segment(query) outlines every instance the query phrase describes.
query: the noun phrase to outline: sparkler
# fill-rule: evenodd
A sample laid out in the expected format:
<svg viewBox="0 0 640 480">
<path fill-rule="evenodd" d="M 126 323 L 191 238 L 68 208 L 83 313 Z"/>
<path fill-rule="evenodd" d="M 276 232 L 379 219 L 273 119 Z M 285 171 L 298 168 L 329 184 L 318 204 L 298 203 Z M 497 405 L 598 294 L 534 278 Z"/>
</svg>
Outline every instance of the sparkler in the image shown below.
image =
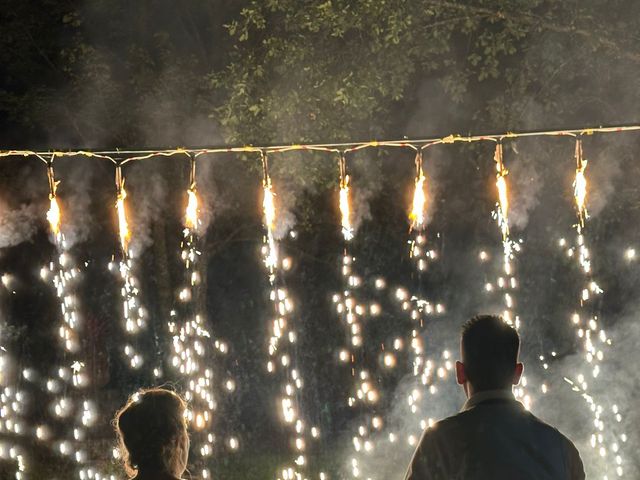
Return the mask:
<svg viewBox="0 0 640 480">
<path fill-rule="evenodd" d="M 453 366 L 448 349 L 442 352 L 440 366 L 439 361 L 428 358 L 422 339 L 428 317 L 444 314 L 445 310 L 444 305 L 411 295 L 405 290 L 401 288 L 396 291 L 395 297 L 401 310 L 407 316 L 411 326 L 404 342 L 394 342 L 394 348 L 403 347 L 406 342 L 416 385 L 407 396 L 406 403 L 410 415 L 414 416 L 416 428 L 407 434 L 406 442 L 411 447 L 415 447 L 422 432 L 429 426 L 433 424 L 434 420 L 425 415 L 429 407 L 428 396 L 438 394 L 437 383 L 446 379 Z M 411 211 L 409 215 L 411 238 L 409 242 L 409 256 L 414 262 L 417 276 L 420 280 L 427 269 L 428 263 L 437 259 L 436 251 L 428 248 L 426 229 L 426 179 L 423 166 L 423 153 L 420 149 L 416 154 L 415 163 L 416 169 L 415 186 Z"/>
<path fill-rule="evenodd" d="M 47 391 L 54 396 L 50 406 L 55 415 L 66 422 L 73 418 L 71 431 L 62 436 L 56 443 L 58 453 L 73 458 L 79 467 L 77 474 L 79 479 L 92 478 L 96 479 L 105 478 L 96 469 L 89 465 L 89 458 L 85 449 L 87 430 L 94 424 L 97 414 L 94 403 L 88 398 L 86 390 L 91 381 L 85 370 L 85 362 L 81 351 L 80 338 L 82 331 L 82 324 L 74 291 L 77 286 L 80 270 L 74 266 L 64 236 L 61 232 L 61 213 L 56 194 L 60 181 L 56 181 L 52 161 L 47 166 L 50 191 L 49 193 L 50 207 L 46 215 L 55 242 L 57 253 L 56 259 L 41 271 L 41 278 L 49 281 L 55 292 L 60 305 L 61 321 L 58 329 L 63 348 L 62 363 L 56 368 L 54 373 L 46 382 Z M 40 425 L 36 431 L 37 438 L 42 441 L 50 439 L 50 429 L 45 425 Z M 74 395 L 67 394 L 75 391 Z"/>
<path fill-rule="evenodd" d="M 185 214 L 181 256 L 184 266 L 184 286 L 180 289 L 177 308 L 172 311 L 168 327 L 172 338 L 172 351 L 171 364 L 179 375 L 184 379 L 186 388 L 185 397 L 189 404 L 188 418 L 192 425 L 191 443 L 194 450 L 199 456 L 195 463 L 201 478 L 206 479 L 213 478 L 212 473 L 206 466 L 206 460 L 213 455 L 217 443 L 214 431 L 214 415 L 218 408 L 217 389 L 229 393 L 235 391 L 236 381 L 230 378 L 223 378 L 214 367 L 217 362 L 213 358 L 213 352 L 224 358 L 228 352 L 227 343 L 213 337 L 203 316 L 198 313 L 196 303 L 200 279 L 198 264 L 201 253 L 197 248 L 198 240 L 199 215 L 195 170 L 195 157 L 191 157 L 191 179 L 187 193 L 188 201 Z M 238 439 L 232 435 L 224 440 L 228 451 L 236 451 L 238 447 Z"/>
<path fill-rule="evenodd" d="M 358 298 L 354 293 L 362 284 L 361 278 L 354 273 L 356 260 L 349 252 L 350 241 L 354 238 L 354 231 L 351 220 L 352 209 L 350 203 L 350 178 L 347 172 L 345 154 L 341 153 L 339 158 L 340 188 L 339 206 L 344 246 L 341 269 L 343 284 L 342 294 L 334 295 L 335 308 L 344 325 L 347 335 L 345 347 L 339 352 L 339 361 L 349 364 L 354 383 L 352 390 L 347 397 L 347 402 L 350 407 L 360 407 L 366 422 L 358 427 L 352 438 L 353 455 L 350 462 L 352 475 L 355 479 L 361 475 L 361 454 L 370 454 L 374 449 L 374 445 L 370 438 L 371 434 L 381 427 L 381 419 L 376 415 L 375 407 L 380 396 L 376 376 L 371 374 L 364 362 L 363 353 L 363 328 L 361 320 L 368 312 L 364 305 L 358 303 Z M 395 362 L 395 358 L 388 354 L 385 358 L 385 364 L 390 368 Z M 380 312 L 374 307 L 370 312 L 375 316 Z M 376 418 L 376 427 L 373 423 Z"/>
<path fill-rule="evenodd" d="M 113 271 L 117 268 L 122 281 L 121 295 L 123 300 L 123 313 L 125 333 L 136 339 L 142 331 L 146 329 L 147 324 L 146 317 L 146 311 L 141 304 L 138 297 L 139 291 L 138 282 L 132 273 L 133 262 L 129 254 L 129 242 L 131 234 L 128 225 L 125 200 L 127 196 L 124 186 L 124 179 L 120 163 L 115 170 L 116 196 L 116 208 L 118 220 L 118 232 L 122 254 L 117 266 L 113 260 L 109 265 L 109 269 Z M 137 370 L 141 368 L 144 362 L 144 357 L 132 343 L 126 343 L 123 350 L 131 369 Z"/>
<path fill-rule="evenodd" d="M 513 241 L 510 236 L 508 213 L 509 209 L 509 198 L 506 178 L 508 171 L 505 167 L 503 159 L 503 147 L 501 141 L 497 141 L 494 158 L 496 169 L 496 177 L 497 199 L 495 215 L 502 236 L 503 256 L 502 260 L 503 274 L 497 278 L 496 285 L 501 292 L 504 305 L 502 316 L 506 322 L 518 329 L 521 325 L 519 316 L 515 312 L 515 291 L 518 287 L 518 281 L 512 263 L 515 255 L 521 251 L 520 242 Z M 514 388 L 514 394 L 517 399 L 521 400 L 526 409 L 531 409 L 532 397 L 527 391 L 528 381 L 527 376 L 523 375 L 518 386 Z M 489 292 L 493 290 L 493 284 L 487 284 L 484 289 Z M 483 262 L 486 257 L 486 252 L 481 252 L 480 258 Z M 546 392 L 546 386 L 541 389 Z"/>
<path fill-rule="evenodd" d="M 277 480 L 307 480 L 305 472 L 308 467 L 307 449 L 309 444 L 308 433 L 314 439 L 319 438 L 319 429 L 313 425 L 310 429 L 303 419 L 300 401 L 300 393 L 304 386 L 304 381 L 296 362 L 295 350 L 298 338 L 293 319 L 294 305 L 282 283 L 282 277 L 285 263 L 290 267 L 291 259 L 279 260 L 278 247 L 274 233 L 276 222 L 276 212 L 275 195 L 269 173 L 266 153 L 261 151 L 261 158 L 263 170 L 263 221 L 265 229 L 264 243 L 262 251 L 271 290 L 269 297 L 274 309 L 274 316 L 270 325 L 270 337 L 268 341 L 268 353 L 267 372 L 280 377 L 281 382 L 279 398 L 276 403 L 279 415 L 288 431 L 294 458 L 288 465 L 283 466 L 277 474 Z M 326 478 L 325 474 L 320 474 Z"/>
<path fill-rule="evenodd" d="M 611 345 L 611 340 L 601 326 L 597 315 L 593 313 L 592 300 L 604 293 L 592 276 L 591 255 L 584 233 L 588 217 L 586 205 L 588 183 L 586 177 L 587 161 L 583 158 L 582 141 L 578 137 L 575 149 L 576 171 L 574 183 L 574 197 L 578 221 L 576 225 L 576 246 L 567 252 L 570 257 L 575 257 L 585 278 L 585 284 L 580 293 L 578 311 L 572 315 L 571 322 L 576 330 L 577 337 L 582 347 L 585 362 L 584 366 L 590 367 L 592 382 L 598 382 L 605 350 Z M 593 431 L 590 444 L 593 449 L 597 451 L 600 457 L 611 459 L 613 468 L 617 476 L 622 477 L 624 473 L 621 446 L 626 440 L 626 433 L 618 433 L 611 425 L 622 425 L 622 414 L 615 405 L 610 410 L 597 401 L 594 395 L 589 392 L 588 376 L 579 371 L 575 377 L 564 379 L 571 385 L 573 390 L 580 394 L 593 414 Z M 567 242 L 561 241 L 561 247 Z"/>
</svg>

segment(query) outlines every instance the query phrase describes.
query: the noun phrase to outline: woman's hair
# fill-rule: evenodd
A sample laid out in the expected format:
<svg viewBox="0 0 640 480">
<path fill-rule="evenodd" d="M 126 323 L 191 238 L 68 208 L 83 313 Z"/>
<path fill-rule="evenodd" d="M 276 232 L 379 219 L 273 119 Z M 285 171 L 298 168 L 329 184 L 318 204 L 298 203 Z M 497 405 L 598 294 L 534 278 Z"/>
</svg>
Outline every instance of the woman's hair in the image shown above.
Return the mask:
<svg viewBox="0 0 640 480">
<path fill-rule="evenodd" d="M 164 471 L 173 474 L 184 458 L 184 447 L 180 441 L 186 433 L 186 419 L 185 412 L 187 408 L 186 402 L 176 393 L 162 388 L 151 388 L 132 395 L 127 402 L 115 415 L 114 425 L 118 441 L 119 452 L 127 474 L 132 478 L 139 470 Z"/>
</svg>

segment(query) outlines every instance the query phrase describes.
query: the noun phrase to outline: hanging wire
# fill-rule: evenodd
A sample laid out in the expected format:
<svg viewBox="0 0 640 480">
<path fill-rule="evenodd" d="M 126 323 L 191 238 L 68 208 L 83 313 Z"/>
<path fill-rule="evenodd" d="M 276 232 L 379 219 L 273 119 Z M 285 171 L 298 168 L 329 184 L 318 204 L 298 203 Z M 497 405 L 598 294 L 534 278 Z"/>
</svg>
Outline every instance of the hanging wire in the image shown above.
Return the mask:
<svg viewBox="0 0 640 480">
<path fill-rule="evenodd" d="M 263 154 L 272 153 L 283 153 L 293 151 L 315 151 L 339 153 L 341 149 L 346 153 L 353 152 L 368 148 L 393 147 L 409 148 L 415 150 L 421 150 L 433 145 L 441 144 L 466 143 L 489 141 L 495 142 L 505 139 L 546 136 L 568 136 L 573 137 L 586 135 L 640 131 L 640 124 L 556 130 L 543 130 L 519 132 L 505 132 L 501 133 L 463 136 L 458 134 L 452 134 L 438 138 L 434 138 L 357 142 L 256 146 L 239 146 L 176 148 L 164 148 L 141 150 L 115 150 L 93 151 L 88 150 L 64 151 L 0 150 L 0 158 L 18 156 L 26 157 L 35 156 L 46 162 L 43 157 L 52 155 L 59 157 L 83 156 L 108 160 L 115 164 L 148 159 L 160 156 L 170 157 L 179 154 L 193 155 L 198 156 L 210 154 L 259 152 Z M 124 155 L 131 155 L 122 162 L 114 159 Z"/>
</svg>

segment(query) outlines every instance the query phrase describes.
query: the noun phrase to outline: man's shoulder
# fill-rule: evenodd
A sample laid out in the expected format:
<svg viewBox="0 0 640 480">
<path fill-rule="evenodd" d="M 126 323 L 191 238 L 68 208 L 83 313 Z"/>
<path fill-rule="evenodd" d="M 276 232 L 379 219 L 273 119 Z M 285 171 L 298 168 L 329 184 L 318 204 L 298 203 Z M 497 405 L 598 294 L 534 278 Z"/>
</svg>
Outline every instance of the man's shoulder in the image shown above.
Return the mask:
<svg viewBox="0 0 640 480">
<path fill-rule="evenodd" d="M 441 436 L 448 436 L 457 431 L 466 429 L 468 424 L 471 419 L 470 411 L 463 411 L 435 422 L 432 427 L 428 428 L 423 436 L 435 439 Z"/>
<path fill-rule="evenodd" d="M 529 417 L 531 422 L 542 432 L 544 432 L 548 435 L 556 438 L 563 443 L 568 445 L 570 448 L 575 449 L 573 442 L 565 435 L 559 430 L 555 427 L 547 423 L 528 411 L 526 411 L 527 416 Z"/>
</svg>

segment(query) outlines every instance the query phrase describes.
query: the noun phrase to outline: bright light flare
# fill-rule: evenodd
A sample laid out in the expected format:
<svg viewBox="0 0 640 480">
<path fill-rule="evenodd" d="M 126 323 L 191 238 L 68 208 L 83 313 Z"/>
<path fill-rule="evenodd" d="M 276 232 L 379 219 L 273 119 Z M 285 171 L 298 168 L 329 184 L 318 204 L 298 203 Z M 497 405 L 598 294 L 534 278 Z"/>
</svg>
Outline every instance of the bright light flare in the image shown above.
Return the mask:
<svg viewBox="0 0 640 480">
<path fill-rule="evenodd" d="M 60 208 L 55 195 L 50 195 L 50 207 L 47 212 L 46 217 L 50 225 L 52 233 L 56 236 L 59 234 L 60 230 L 61 217 L 61 213 Z"/>
<path fill-rule="evenodd" d="M 580 158 L 578 161 L 578 165 L 576 170 L 576 174 L 573 186 L 574 186 L 574 197 L 576 202 L 576 206 L 580 222 L 580 226 L 584 226 L 585 219 L 587 218 L 586 202 L 587 192 L 587 182 L 585 172 L 587 165 L 587 161 Z"/>
<path fill-rule="evenodd" d="M 128 252 L 128 247 L 130 239 L 130 233 L 127 220 L 126 213 L 125 204 L 125 200 L 127 196 L 124 186 L 121 186 L 118 193 L 116 203 L 116 209 L 118 217 L 119 235 L 121 245 L 124 252 L 126 255 Z"/>
<path fill-rule="evenodd" d="M 276 215 L 275 202 L 274 200 L 275 194 L 273 193 L 272 186 L 270 179 L 268 179 L 264 182 L 263 189 L 264 193 L 263 202 L 264 222 L 268 230 L 272 232 L 275 228 Z"/>
<path fill-rule="evenodd" d="M 422 168 L 420 168 L 419 173 L 415 181 L 415 188 L 413 197 L 412 208 L 409 218 L 411 221 L 411 229 L 421 229 L 424 227 L 426 216 L 426 208 L 425 177 Z"/>
<path fill-rule="evenodd" d="M 352 240 L 354 236 L 354 232 L 351 220 L 350 190 L 350 180 L 348 174 L 341 182 L 339 204 L 341 215 L 342 233 L 345 240 L 348 241 Z"/>
<path fill-rule="evenodd" d="M 498 220 L 503 236 L 503 240 L 506 240 L 509 234 L 508 219 L 509 202 L 506 178 L 508 172 L 503 163 L 502 156 L 502 144 L 497 144 L 494 159 L 496 163 L 496 185 L 498 192 Z"/>
<path fill-rule="evenodd" d="M 264 221 L 267 232 L 267 251 L 265 257 L 265 263 L 268 268 L 276 268 L 278 259 L 277 252 L 274 236 L 274 232 L 276 220 L 276 211 L 274 199 L 275 195 L 273 192 L 270 178 L 267 177 L 264 182 L 263 187 L 264 196 L 263 197 L 263 207 Z"/>
<path fill-rule="evenodd" d="M 190 188 L 187 193 L 188 195 L 188 202 L 185 215 L 185 227 L 191 230 L 197 230 L 198 222 L 198 199 L 195 188 Z"/>
</svg>

